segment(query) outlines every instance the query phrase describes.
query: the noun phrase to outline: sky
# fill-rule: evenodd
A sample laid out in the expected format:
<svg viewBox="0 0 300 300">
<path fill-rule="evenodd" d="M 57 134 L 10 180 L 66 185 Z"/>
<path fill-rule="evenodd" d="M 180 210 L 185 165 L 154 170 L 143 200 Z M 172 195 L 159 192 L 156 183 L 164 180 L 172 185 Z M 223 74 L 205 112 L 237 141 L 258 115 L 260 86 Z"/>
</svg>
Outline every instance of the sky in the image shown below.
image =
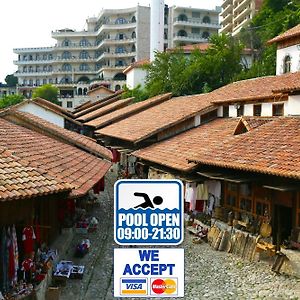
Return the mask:
<svg viewBox="0 0 300 300">
<path fill-rule="evenodd" d="M 133 7 L 137 5 L 149 6 L 151 0 L 112 0 L 108 1 L 90 0 L 79 1 L 61 0 L 41 1 L 36 0 L 16 1 L 11 0 L 4 2 L 1 6 L 1 11 L 0 24 L 2 40 L 0 44 L 0 82 L 5 83 L 5 76 L 13 73 L 17 70 L 17 66 L 13 64 L 13 60 L 17 60 L 17 55 L 13 53 L 13 48 L 42 47 L 54 46 L 55 40 L 51 38 L 51 31 L 63 28 L 69 28 L 79 30 L 83 30 L 85 25 L 85 20 L 89 17 L 97 16 L 102 9 L 113 9 Z M 220 6 L 223 0 L 165 0 L 165 4 L 170 6 L 174 5 L 178 6 L 214 9 L 216 5 Z"/>
</svg>

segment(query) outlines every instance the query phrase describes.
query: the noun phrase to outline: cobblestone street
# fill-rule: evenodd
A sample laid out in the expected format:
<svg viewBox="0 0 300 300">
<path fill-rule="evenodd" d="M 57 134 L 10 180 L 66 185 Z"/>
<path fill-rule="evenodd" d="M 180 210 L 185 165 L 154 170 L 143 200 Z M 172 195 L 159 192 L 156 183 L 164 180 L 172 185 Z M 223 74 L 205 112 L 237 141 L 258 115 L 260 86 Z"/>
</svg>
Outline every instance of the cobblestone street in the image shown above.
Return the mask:
<svg viewBox="0 0 300 300">
<path fill-rule="evenodd" d="M 266 262 L 257 262 L 253 263 L 247 262 L 231 254 L 215 251 L 206 243 L 198 244 L 193 244 L 191 235 L 186 233 L 184 243 L 180 246 L 185 249 L 185 299 L 189 300 L 208 299 L 300 299 L 300 279 L 295 278 L 282 275 L 277 275 L 271 271 L 271 266 Z M 113 240 L 113 185 L 115 178 L 112 172 L 106 176 L 106 191 L 102 193 L 100 206 L 96 207 L 92 215 L 99 217 L 99 227 L 97 231 L 88 235 L 91 242 L 91 250 L 84 258 L 74 258 L 73 253 L 76 243 L 85 236 L 75 235 L 71 248 L 66 259 L 71 259 L 78 264 L 86 265 L 86 271 L 82 280 L 67 280 L 67 286 L 63 288 L 61 295 L 61 299 L 66 300 L 91 300 L 101 299 L 105 300 L 118 299 L 113 297 L 113 248 L 116 246 Z"/>
</svg>

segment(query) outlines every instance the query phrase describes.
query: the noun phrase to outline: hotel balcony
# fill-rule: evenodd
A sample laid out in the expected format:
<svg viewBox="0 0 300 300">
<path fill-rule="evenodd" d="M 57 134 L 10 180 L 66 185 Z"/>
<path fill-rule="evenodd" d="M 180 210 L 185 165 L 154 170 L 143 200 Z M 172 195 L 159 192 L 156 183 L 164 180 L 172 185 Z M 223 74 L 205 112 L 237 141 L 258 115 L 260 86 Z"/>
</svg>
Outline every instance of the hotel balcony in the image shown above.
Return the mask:
<svg viewBox="0 0 300 300">
<path fill-rule="evenodd" d="M 53 63 L 68 63 L 85 62 L 95 62 L 96 60 L 96 58 L 88 57 L 90 58 L 81 58 L 74 56 L 73 56 L 69 58 L 62 58 L 61 56 L 57 56 L 53 61 Z"/>
<path fill-rule="evenodd" d="M 97 58 L 97 62 L 101 61 L 102 59 L 109 58 L 122 58 L 135 57 L 136 53 L 137 52 L 125 52 L 119 53 L 109 52 L 105 52 L 103 53 Z"/>
<path fill-rule="evenodd" d="M 49 76 L 53 74 L 53 72 L 51 71 L 40 71 L 24 72 L 17 71 L 13 74 L 17 77 L 28 77 L 28 78 L 30 77 Z"/>
<path fill-rule="evenodd" d="M 105 71 L 118 71 L 122 72 L 125 68 L 129 66 L 129 64 L 125 63 L 127 64 L 119 65 L 115 65 L 109 66 L 105 65 L 101 66 L 101 68 L 96 72 L 99 73 Z"/>
<path fill-rule="evenodd" d="M 251 20 L 247 17 L 250 13 L 251 15 L 251 8 L 250 10 L 247 6 L 245 9 L 238 14 L 236 16 L 234 13 L 233 19 L 233 23 L 235 24 L 244 22 L 244 19 Z"/>
<path fill-rule="evenodd" d="M 39 47 L 35 48 L 17 48 L 13 49 L 13 52 L 17 54 L 24 54 L 41 53 L 48 52 L 48 53 L 52 51 L 53 49 L 53 47 Z"/>
<path fill-rule="evenodd" d="M 224 26 L 225 26 L 229 23 L 232 23 L 233 21 L 233 16 L 231 13 L 229 14 L 222 20 L 221 24 Z"/>
<path fill-rule="evenodd" d="M 233 0 L 224 0 L 221 6 L 222 6 L 222 8 L 226 7 L 228 4 L 232 4 L 233 2 Z"/>
<path fill-rule="evenodd" d="M 93 66 L 86 70 L 78 68 L 73 68 L 70 70 L 64 70 L 60 68 L 57 68 L 53 70 L 53 74 L 64 75 L 64 74 L 68 75 L 77 74 L 94 74 L 98 71 L 96 71 L 94 66 Z"/>
<path fill-rule="evenodd" d="M 102 46 L 113 45 L 119 45 L 128 44 L 132 44 L 136 42 L 136 39 L 134 38 L 126 38 L 122 39 L 106 39 L 102 40 L 98 46 L 96 46 L 97 48 L 98 49 L 102 47 Z"/>
<path fill-rule="evenodd" d="M 198 27 L 203 27 L 207 28 L 216 29 L 216 30 L 220 28 L 220 25 L 217 23 L 203 23 L 202 20 L 195 18 L 187 18 L 187 20 L 182 20 L 178 18 L 174 18 L 173 26 L 181 26 Z"/>
<path fill-rule="evenodd" d="M 232 32 L 233 25 L 232 22 L 227 23 L 224 27 L 221 28 L 220 33 L 225 33 L 223 34 L 230 33 Z"/>
<path fill-rule="evenodd" d="M 225 16 L 229 13 L 233 13 L 232 12 L 233 5 L 232 4 L 228 4 L 230 5 L 226 6 L 225 10 L 224 8 L 223 10 L 220 15 L 220 16 L 224 17 Z"/>
<path fill-rule="evenodd" d="M 233 11 L 233 12 L 238 14 L 246 8 L 249 8 L 249 4 L 252 2 L 248 0 L 242 0 L 242 1 L 237 4 L 239 5 L 234 6 Z"/>
<path fill-rule="evenodd" d="M 67 29 L 63 30 L 59 30 L 53 31 L 51 33 L 52 38 L 61 37 L 71 37 L 69 38 L 76 37 L 96 37 L 98 33 L 90 31 L 83 30 L 85 31 L 76 31 L 72 30 Z"/>
<path fill-rule="evenodd" d="M 232 34 L 233 36 L 239 33 L 242 27 L 246 26 L 249 22 L 250 24 L 251 19 L 245 18 L 247 19 L 244 19 L 241 23 L 237 25 L 233 25 Z"/>
<path fill-rule="evenodd" d="M 182 36 L 180 35 L 174 34 L 174 42 L 194 42 L 203 43 L 208 41 L 208 39 L 202 38 L 201 35 L 191 34 L 186 36 Z"/>
<path fill-rule="evenodd" d="M 108 22 L 106 23 L 101 25 L 97 31 L 96 34 L 97 35 L 101 34 L 104 30 L 109 30 L 107 31 L 114 30 L 121 30 L 132 29 L 136 28 L 137 24 L 136 22 L 129 22 L 125 23 L 117 24 L 113 22 Z"/>
<path fill-rule="evenodd" d="M 45 64 L 51 64 L 55 61 L 53 59 L 47 60 L 48 59 L 43 60 L 45 59 L 42 59 L 38 60 L 16 60 L 12 62 L 16 65 L 37 65 L 42 64 L 40 65 Z"/>
<path fill-rule="evenodd" d="M 65 46 L 56 44 L 55 47 L 56 50 L 74 50 L 85 50 L 83 49 L 91 50 L 95 50 L 97 47 L 97 45 L 87 44 L 89 45 L 80 45 L 80 43 L 72 43 L 68 46 Z"/>
</svg>

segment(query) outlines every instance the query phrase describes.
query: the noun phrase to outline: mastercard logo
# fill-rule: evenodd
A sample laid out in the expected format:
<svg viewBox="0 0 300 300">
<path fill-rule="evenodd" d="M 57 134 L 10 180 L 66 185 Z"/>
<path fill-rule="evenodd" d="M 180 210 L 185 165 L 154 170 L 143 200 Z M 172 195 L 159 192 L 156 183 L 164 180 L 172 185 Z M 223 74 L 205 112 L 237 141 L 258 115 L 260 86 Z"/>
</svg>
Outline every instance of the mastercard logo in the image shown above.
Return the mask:
<svg viewBox="0 0 300 300">
<path fill-rule="evenodd" d="M 152 291 L 156 294 L 174 294 L 177 290 L 177 280 L 171 279 L 156 279 L 152 282 L 151 287 Z"/>
</svg>

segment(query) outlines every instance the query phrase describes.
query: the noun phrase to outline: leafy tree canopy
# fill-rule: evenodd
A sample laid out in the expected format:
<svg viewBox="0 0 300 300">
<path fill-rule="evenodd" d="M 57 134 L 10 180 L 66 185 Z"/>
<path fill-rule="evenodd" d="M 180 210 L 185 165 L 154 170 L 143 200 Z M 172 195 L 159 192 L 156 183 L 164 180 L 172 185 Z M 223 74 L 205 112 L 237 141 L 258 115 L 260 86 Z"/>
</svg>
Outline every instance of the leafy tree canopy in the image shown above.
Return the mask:
<svg viewBox="0 0 300 300">
<path fill-rule="evenodd" d="M 17 76 L 16 78 L 13 74 L 9 74 L 11 75 L 7 75 L 5 78 L 5 81 L 8 86 L 11 87 L 15 87 L 17 85 L 18 81 Z"/>
<path fill-rule="evenodd" d="M 46 84 L 44 85 L 39 87 L 35 89 L 33 93 L 32 98 L 36 98 L 39 97 L 45 99 L 54 103 L 58 104 L 57 97 L 58 99 L 58 88 L 50 84 Z"/>
<path fill-rule="evenodd" d="M 20 102 L 24 99 L 24 96 L 20 95 L 8 95 L 1 98 L 0 99 L 0 109 L 2 109 L 16 104 Z"/>
<path fill-rule="evenodd" d="M 147 91 L 147 90 L 141 88 L 141 85 L 139 85 L 135 88 L 133 89 L 129 89 L 126 85 L 122 88 L 124 91 L 122 95 L 123 100 L 124 99 L 134 97 L 134 102 L 139 102 L 145 100 L 149 98 L 149 94 Z"/>
</svg>

